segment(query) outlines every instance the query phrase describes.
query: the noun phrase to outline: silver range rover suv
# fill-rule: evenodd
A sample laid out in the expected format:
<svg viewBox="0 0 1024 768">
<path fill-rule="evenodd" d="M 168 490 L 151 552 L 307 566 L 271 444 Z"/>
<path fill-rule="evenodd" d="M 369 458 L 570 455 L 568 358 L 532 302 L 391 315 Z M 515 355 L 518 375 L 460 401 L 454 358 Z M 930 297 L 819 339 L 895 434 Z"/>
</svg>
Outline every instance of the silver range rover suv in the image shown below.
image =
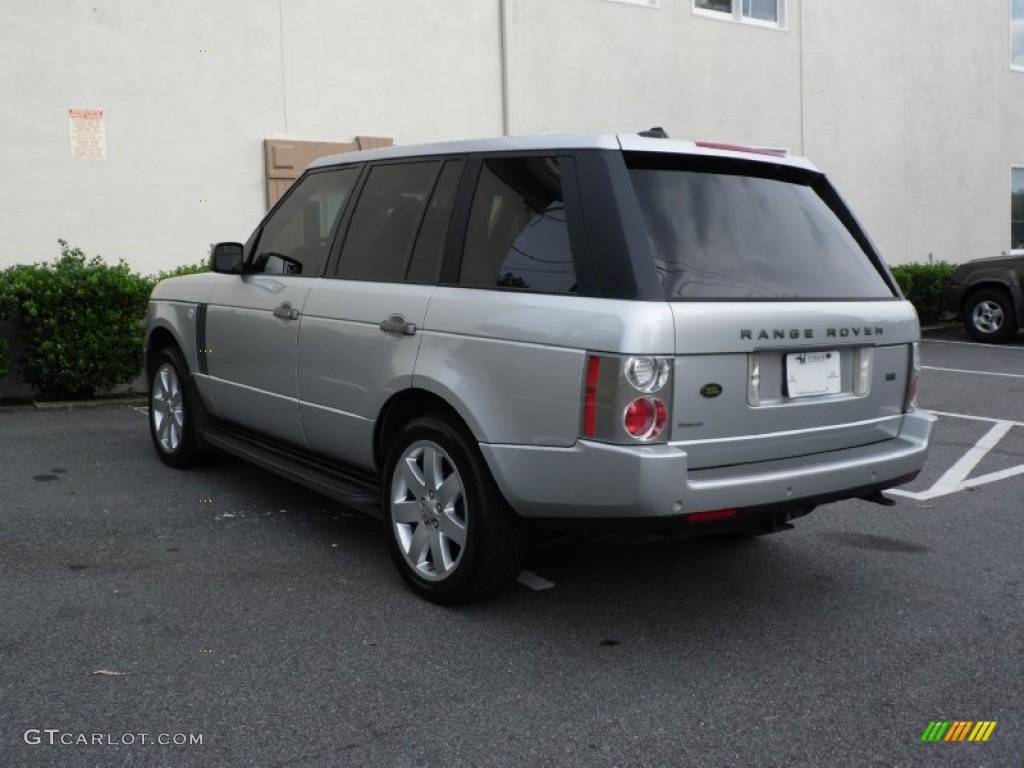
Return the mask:
<svg viewBox="0 0 1024 768">
<path fill-rule="evenodd" d="M 146 349 L 152 435 L 157 454 L 168 466 L 189 466 L 209 447 L 232 453 L 383 520 L 394 562 L 415 592 L 438 602 L 466 601 L 495 592 L 516 577 L 536 529 L 648 528 L 682 535 L 772 532 L 823 503 L 854 497 L 889 503 L 881 491 L 914 479 L 925 461 L 934 417 L 917 410 L 919 321 L 870 241 L 824 175 L 806 160 L 738 147 L 674 141 L 649 135 L 541 136 L 387 148 L 323 158 L 306 170 L 245 243 L 220 243 L 212 249 L 212 273 L 163 280 L 151 294 Z"/>
</svg>

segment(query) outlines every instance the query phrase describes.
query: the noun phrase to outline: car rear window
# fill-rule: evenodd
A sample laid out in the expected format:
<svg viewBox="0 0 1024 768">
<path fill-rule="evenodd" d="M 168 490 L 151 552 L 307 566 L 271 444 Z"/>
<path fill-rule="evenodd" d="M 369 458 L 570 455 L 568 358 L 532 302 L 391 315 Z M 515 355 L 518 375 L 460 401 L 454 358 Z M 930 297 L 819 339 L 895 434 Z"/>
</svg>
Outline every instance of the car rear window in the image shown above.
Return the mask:
<svg viewBox="0 0 1024 768">
<path fill-rule="evenodd" d="M 866 252 L 813 186 L 821 175 L 764 163 L 673 159 L 647 153 L 633 153 L 625 158 L 641 209 L 659 278 L 667 300 L 700 299 L 820 300 L 892 298 L 894 294 Z"/>
</svg>

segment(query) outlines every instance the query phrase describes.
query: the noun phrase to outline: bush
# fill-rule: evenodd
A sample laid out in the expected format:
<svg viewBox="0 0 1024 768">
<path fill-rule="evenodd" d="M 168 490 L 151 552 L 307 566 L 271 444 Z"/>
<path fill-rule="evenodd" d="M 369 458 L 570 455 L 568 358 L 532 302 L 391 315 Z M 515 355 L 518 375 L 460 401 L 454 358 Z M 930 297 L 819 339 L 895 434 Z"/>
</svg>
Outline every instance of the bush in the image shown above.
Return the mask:
<svg viewBox="0 0 1024 768">
<path fill-rule="evenodd" d="M 13 318 L 18 305 L 17 300 L 13 293 L 8 290 L 7 283 L 2 278 L 2 273 L 0 273 L 0 325 Z M 7 342 L 2 338 L 0 338 L 0 380 L 6 375 L 8 370 L 7 351 Z"/>
<path fill-rule="evenodd" d="M 23 364 L 24 379 L 44 398 L 82 398 L 126 383 L 137 377 L 142 366 L 143 321 L 153 280 L 132 272 L 124 261 L 109 266 L 98 256 L 88 259 L 82 251 L 60 240 L 61 256 L 52 263 L 13 266 L 0 274 L 0 296 L 16 303 L 15 322 L 26 340 L 27 354 Z"/>
<path fill-rule="evenodd" d="M 150 278 L 151 286 L 165 279 L 187 275 L 209 272 L 210 268 L 209 264 L 205 262 L 200 262 L 195 264 L 180 266 L 171 270 L 163 271 Z"/>
<path fill-rule="evenodd" d="M 942 261 L 937 262 L 900 264 L 889 268 L 898 283 L 906 298 L 913 303 L 918 313 L 920 321 L 923 325 L 945 322 L 949 313 L 942 300 L 943 289 L 958 265 Z"/>
<path fill-rule="evenodd" d="M 138 376 L 142 367 L 145 315 L 149 296 L 155 284 L 165 278 L 210 271 L 205 263 L 183 266 L 151 276 L 143 276 L 131 271 L 124 261 L 109 266 L 98 256 L 87 258 L 83 251 L 60 239 L 61 255 L 51 264 L 17 265 L 0 272 L 0 322 L 12 320 L 26 341 L 26 354 L 22 362 L 23 378 L 43 398 L 84 398 L 129 382 Z M 6 344 L 0 338 L 0 378 L 8 372 Z"/>
</svg>

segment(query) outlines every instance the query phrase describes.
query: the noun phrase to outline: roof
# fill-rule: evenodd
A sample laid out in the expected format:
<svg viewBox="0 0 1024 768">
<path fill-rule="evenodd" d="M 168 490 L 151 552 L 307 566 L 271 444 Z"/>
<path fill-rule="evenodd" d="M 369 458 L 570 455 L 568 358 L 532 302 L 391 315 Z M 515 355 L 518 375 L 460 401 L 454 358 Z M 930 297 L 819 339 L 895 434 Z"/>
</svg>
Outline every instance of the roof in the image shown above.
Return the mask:
<svg viewBox="0 0 1024 768">
<path fill-rule="evenodd" d="M 694 155 L 739 158 L 814 170 L 818 169 L 805 158 L 739 146 L 646 137 L 638 134 L 603 134 L 597 135 L 539 134 L 530 135 L 406 145 L 398 145 L 326 156 L 311 163 L 310 168 L 379 160 L 441 155 L 456 155 L 491 152 L 546 151 L 588 149 L 657 152 Z"/>
</svg>

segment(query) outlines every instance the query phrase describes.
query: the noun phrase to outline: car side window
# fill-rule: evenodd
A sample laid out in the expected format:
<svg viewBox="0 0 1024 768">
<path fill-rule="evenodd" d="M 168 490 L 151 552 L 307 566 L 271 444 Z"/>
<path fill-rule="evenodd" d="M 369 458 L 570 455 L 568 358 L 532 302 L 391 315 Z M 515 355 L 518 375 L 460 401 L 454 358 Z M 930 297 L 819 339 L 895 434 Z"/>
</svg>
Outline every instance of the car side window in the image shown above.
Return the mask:
<svg viewBox="0 0 1024 768">
<path fill-rule="evenodd" d="M 264 225 L 256 246 L 256 251 L 247 271 L 266 274 L 319 277 L 322 273 L 330 251 L 331 234 L 359 177 L 359 167 L 312 172 L 301 178 L 282 203 Z"/>
<path fill-rule="evenodd" d="M 471 209 L 458 283 L 465 286 L 509 288 L 548 293 L 577 293 L 577 281 L 569 236 L 559 163 L 556 157 L 491 158 L 483 163 Z"/>
<path fill-rule="evenodd" d="M 338 276 L 344 279 L 376 281 L 404 281 L 412 253 L 430 198 L 441 172 L 442 160 L 378 165 L 372 168 L 357 202 L 341 253 Z"/>
</svg>

